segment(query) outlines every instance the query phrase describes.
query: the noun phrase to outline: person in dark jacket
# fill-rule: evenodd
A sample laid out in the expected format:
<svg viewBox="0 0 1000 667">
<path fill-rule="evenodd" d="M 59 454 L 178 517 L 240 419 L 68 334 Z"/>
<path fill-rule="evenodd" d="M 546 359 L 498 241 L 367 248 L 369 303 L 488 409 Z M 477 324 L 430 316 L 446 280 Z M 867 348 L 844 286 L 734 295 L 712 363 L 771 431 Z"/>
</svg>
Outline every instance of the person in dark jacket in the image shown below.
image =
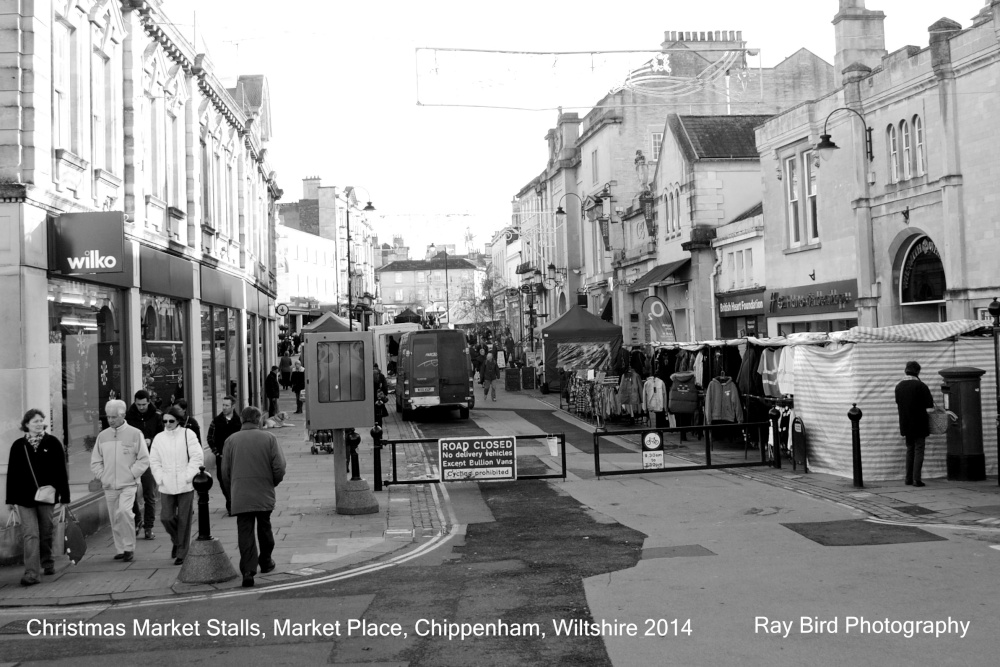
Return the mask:
<svg viewBox="0 0 1000 667">
<path fill-rule="evenodd" d="M 291 388 L 295 395 L 296 401 L 296 414 L 301 414 L 303 411 L 303 392 L 305 388 L 305 369 L 299 361 L 295 359 L 291 376 Z"/>
<path fill-rule="evenodd" d="M 921 470 L 924 457 L 925 439 L 930 434 L 927 410 L 933 407 L 934 403 L 930 390 L 919 378 L 921 367 L 917 361 L 908 361 L 905 367 L 905 378 L 895 387 L 895 397 L 899 414 L 900 432 L 906 443 L 906 459 L 905 484 L 920 487 L 926 486 L 921 479 Z"/>
<path fill-rule="evenodd" d="M 376 362 L 373 367 L 373 383 L 375 396 L 374 417 L 376 424 L 381 424 L 385 416 L 388 416 L 388 411 L 385 404 L 388 399 L 388 387 L 386 378 Z"/>
<path fill-rule="evenodd" d="M 261 573 L 272 572 L 276 566 L 271 556 L 275 545 L 271 525 L 271 513 L 275 506 L 275 487 L 279 485 L 285 475 L 285 460 L 276 438 L 270 433 L 260 428 L 261 411 L 251 405 L 241 412 L 242 430 L 230 437 L 224 452 L 221 476 L 230 487 L 232 498 L 232 510 L 237 516 L 238 541 L 240 552 L 240 571 L 243 576 L 242 587 L 252 587 L 259 563 Z M 254 539 L 255 523 L 257 540 Z"/>
<path fill-rule="evenodd" d="M 229 486 L 223 479 L 221 474 L 222 462 L 226 443 L 228 438 L 241 430 L 241 418 L 234 412 L 235 398 L 227 394 L 222 400 L 222 411 L 212 420 L 207 437 L 207 444 L 215 456 L 217 473 L 221 489 L 226 501 L 227 515 L 232 516 L 231 509 L 231 496 Z"/>
<path fill-rule="evenodd" d="M 289 389 L 291 384 L 291 374 L 293 366 L 293 361 L 287 349 L 286 349 L 281 356 L 279 361 L 280 384 L 282 389 Z"/>
<path fill-rule="evenodd" d="M 45 432 L 45 414 L 39 409 L 29 409 L 23 417 L 19 428 L 27 434 L 13 443 L 10 450 L 7 472 L 6 499 L 8 512 L 17 512 L 22 526 L 25 572 L 20 582 L 23 587 L 41 583 L 41 574 L 54 575 L 54 556 L 62 550 L 54 550 L 53 539 L 54 530 L 53 513 L 55 508 L 71 501 L 63 446 L 57 438 Z M 55 504 L 42 503 L 34 499 L 40 485 L 55 487 Z"/>
<path fill-rule="evenodd" d="M 196 437 L 200 446 L 202 441 L 201 436 L 200 425 L 197 420 L 188 414 L 188 403 L 186 399 L 181 398 L 174 404 L 182 410 L 182 416 L 179 425 L 180 428 L 186 428 L 192 431 Z"/>
<path fill-rule="evenodd" d="M 278 411 L 278 400 L 280 396 L 280 386 L 278 378 L 278 366 L 272 366 L 271 371 L 267 376 L 265 380 L 265 397 L 267 400 L 268 412 L 268 416 L 272 417 L 276 415 Z"/>
<path fill-rule="evenodd" d="M 127 424 L 142 431 L 147 445 L 147 449 L 151 447 L 152 442 L 156 435 L 163 431 L 162 413 L 152 405 L 148 391 L 140 390 L 134 394 L 134 402 L 129 408 L 125 417 Z M 156 520 L 157 486 L 151 471 L 147 468 L 141 478 L 142 489 L 141 504 L 138 493 L 133 508 L 136 519 L 136 534 L 139 534 L 140 527 L 144 528 L 144 536 L 147 541 L 155 539 L 153 528 Z"/>
<path fill-rule="evenodd" d="M 484 388 L 484 399 L 492 393 L 492 400 L 496 402 L 496 387 L 494 383 L 499 380 L 500 375 L 498 365 L 494 360 L 493 353 L 488 353 L 486 359 L 481 368 L 481 376 Z"/>
</svg>

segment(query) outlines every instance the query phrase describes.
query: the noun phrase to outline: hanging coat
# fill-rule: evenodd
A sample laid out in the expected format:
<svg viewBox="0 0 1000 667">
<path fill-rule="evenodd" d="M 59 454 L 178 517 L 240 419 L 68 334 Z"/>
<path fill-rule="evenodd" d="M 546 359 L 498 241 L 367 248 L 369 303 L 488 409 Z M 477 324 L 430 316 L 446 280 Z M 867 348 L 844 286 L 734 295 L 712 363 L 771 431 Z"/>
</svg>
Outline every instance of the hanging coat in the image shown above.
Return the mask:
<svg viewBox="0 0 1000 667">
<path fill-rule="evenodd" d="M 690 414 L 697 411 L 698 403 L 698 393 L 694 379 L 695 375 L 693 371 L 676 372 L 671 377 L 672 384 L 669 391 L 668 408 L 671 413 L 680 414 Z"/>
</svg>

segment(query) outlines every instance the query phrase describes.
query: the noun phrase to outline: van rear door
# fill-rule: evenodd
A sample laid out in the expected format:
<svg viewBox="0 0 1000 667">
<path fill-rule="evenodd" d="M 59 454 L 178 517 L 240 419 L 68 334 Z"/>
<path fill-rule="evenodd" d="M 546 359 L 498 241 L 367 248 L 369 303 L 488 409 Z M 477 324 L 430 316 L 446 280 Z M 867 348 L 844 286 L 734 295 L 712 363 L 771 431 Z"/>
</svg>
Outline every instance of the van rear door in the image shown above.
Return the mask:
<svg viewBox="0 0 1000 667">
<path fill-rule="evenodd" d="M 440 380 L 440 395 L 442 404 L 465 404 L 469 391 L 470 363 L 463 334 L 459 331 L 439 336 L 438 361 L 438 369 Z"/>
<path fill-rule="evenodd" d="M 439 387 L 439 359 L 436 336 L 415 334 L 413 338 L 412 349 L 412 372 L 410 380 L 410 393 L 412 399 L 423 399 L 440 396 Z"/>
</svg>

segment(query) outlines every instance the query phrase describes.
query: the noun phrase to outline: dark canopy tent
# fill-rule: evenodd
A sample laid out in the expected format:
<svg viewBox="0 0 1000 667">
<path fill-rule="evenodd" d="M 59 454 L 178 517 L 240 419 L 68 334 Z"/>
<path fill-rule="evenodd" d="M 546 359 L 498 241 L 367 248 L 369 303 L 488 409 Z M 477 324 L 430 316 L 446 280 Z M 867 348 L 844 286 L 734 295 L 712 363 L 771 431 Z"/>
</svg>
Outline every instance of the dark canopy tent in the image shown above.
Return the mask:
<svg viewBox="0 0 1000 667">
<path fill-rule="evenodd" d="M 303 335 L 311 333 L 325 333 L 348 332 L 349 328 L 348 320 L 337 315 L 332 312 L 327 312 L 320 317 L 309 324 L 302 327 L 301 332 Z M 359 326 L 355 323 L 354 330 L 359 331 Z"/>
<path fill-rule="evenodd" d="M 421 323 L 421 316 L 408 308 L 407 308 L 394 317 L 393 323 Z"/>
<path fill-rule="evenodd" d="M 543 343 L 545 374 L 545 380 L 552 389 L 559 389 L 560 383 L 559 346 L 564 345 L 564 360 L 566 357 L 565 352 L 576 344 L 583 352 L 581 360 L 587 357 L 586 348 L 597 349 L 602 343 L 606 343 L 610 358 L 610 365 L 607 370 L 613 372 L 622 347 L 623 335 L 621 327 L 605 321 L 579 306 L 574 306 L 561 316 L 548 324 L 541 329 Z M 607 358 L 604 354 L 590 359 Z M 598 344 L 589 346 L 584 344 Z"/>
</svg>

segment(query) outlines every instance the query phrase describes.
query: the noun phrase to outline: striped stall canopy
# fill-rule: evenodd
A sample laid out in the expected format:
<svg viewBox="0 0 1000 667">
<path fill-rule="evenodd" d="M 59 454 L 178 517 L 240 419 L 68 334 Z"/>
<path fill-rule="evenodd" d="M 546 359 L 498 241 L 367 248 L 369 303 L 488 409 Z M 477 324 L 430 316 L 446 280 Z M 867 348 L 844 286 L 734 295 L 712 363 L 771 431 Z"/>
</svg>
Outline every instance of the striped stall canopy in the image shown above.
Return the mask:
<svg viewBox="0 0 1000 667">
<path fill-rule="evenodd" d="M 810 470 L 848 477 L 852 477 L 852 446 L 851 423 L 846 414 L 855 402 L 863 414 L 860 425 L 864 479 L 874 481 L 898 480 L 905 476 L 905 443 L 900 433 L 894 390 L 897 383 L 903 379 L 906 361 L 915 360 L 922 364 L 921 378 L 929 387 L 936 404 L 942 404 L 940 369 L 958 366 L 972 366 L 986 371 L 981 380 L 983 436 L 987 474 L 997 474 L 997 443 L 993 417 L 996 411 L 996 383 L 992 340 L 988 338 L 963 338 L 944 340 L 938 339 L 931 342 L 877 342 L 824 347 L 801 346 L 795 356 L 795 413 L 803 419 L 807 439 Z M 946 477 L 946 435 L 927 437 L 923 477 L 928 478 Z M 962 333 L 963 327 L 952 327 L 953 334 Z M 940 330 L 942 324 L 932 326 Z M 922 325 L 904 325 L 915 328 Z"/>
<path fill-rule="evenodd" d="M 983 328 L 990 328 L 987 323 L 977 320 L 956 320 L 946 322 L 909 324 L 881 327 L 854 327 L 836 337 L 839 341 L 848 342 L 924 342 L 939 341 Z"/>
</svg>

